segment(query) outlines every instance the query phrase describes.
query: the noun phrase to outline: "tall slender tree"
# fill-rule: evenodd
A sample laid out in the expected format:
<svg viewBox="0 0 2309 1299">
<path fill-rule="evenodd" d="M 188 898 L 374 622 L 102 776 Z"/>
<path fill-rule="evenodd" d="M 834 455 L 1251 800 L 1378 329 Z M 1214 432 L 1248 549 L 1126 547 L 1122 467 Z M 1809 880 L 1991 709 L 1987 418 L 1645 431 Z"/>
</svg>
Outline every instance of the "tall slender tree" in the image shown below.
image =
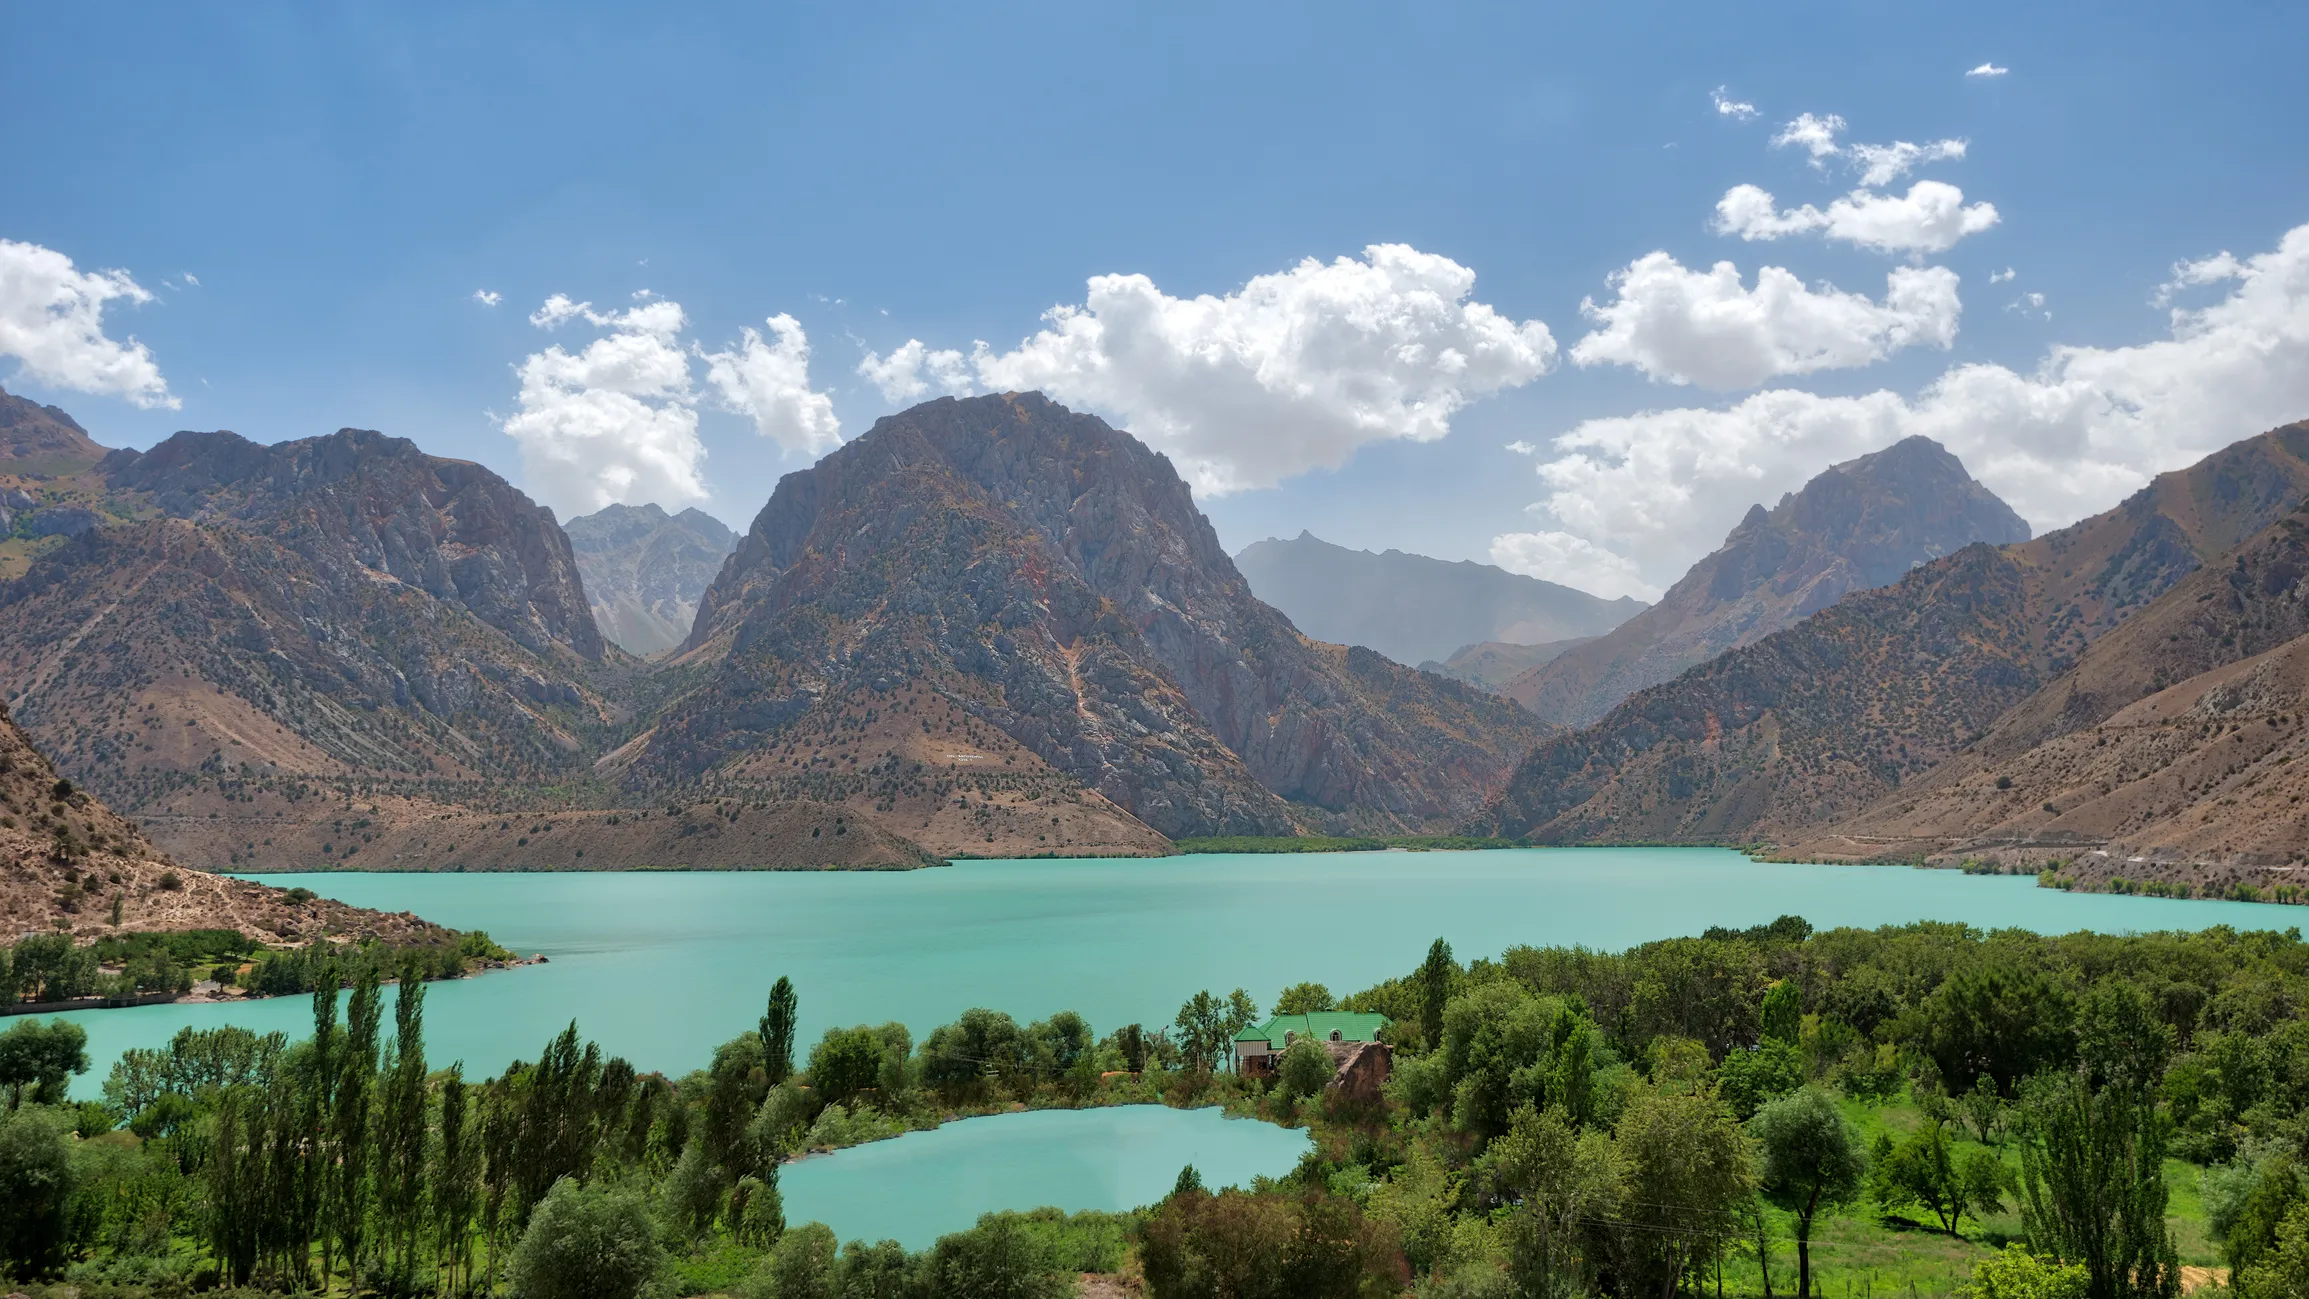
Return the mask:
<svg viewBox="0 0 2309 1299">
<path fill-rule="evenodd" d="M 789 978 L 780 975 L 770 992 L 766 1011 L 760 1022 L 759 1030 L 765 1052 L 765 1067 L 771 1087 L 783 1083 L 794 1071 L 794 1047 L 798 1002 L 797 995 Z"/>
<path fill-rule="evenodd" d="M 332 1129 L 336 1149 L 328 1211 L 330 1231 L 349 1277 L 358 1285 L 371 1200 L 367 1158 L 382 1006 L 380 986 L 374 963 L 364 965 L 356 980 L 348 1008 L 346 1036 L 337 1060 Z"/>
<path fill-rule="evenodd" d="M 1444 1011 L 1457 970 L 1450 945 L 1439 936 L 1432 944 L 1416 975 L 1421 1027 L 1426 1049 L 1433 1050 L 1441 1047 Z"/>
<path fill-rule="evenodd" d="M 379 1262 L 393 1269 L 399 1290 L 412 1288 L 423 1223 L 427 1140 L 426 1067 L 422 1038 L 423 979 L 420 964 L 411 956 L 401 968 L 395 996 L 395 1034 L 380 1082 L 374 1155 L 374 1182 L 380 1227 Z"/>
<path fill-rule="evenodd" d="M 451 1066 L 441 1085 L 439 1138 L 431 1181 L 436 1256 L 445 1294 L 458 1294 L 461 1282 L 470 1285 L 473 1229 L 478 1197 L 480 1143 L 468 1113 L 469 1090 L 463 1080 L 461 1062 Z"/>
</svg>

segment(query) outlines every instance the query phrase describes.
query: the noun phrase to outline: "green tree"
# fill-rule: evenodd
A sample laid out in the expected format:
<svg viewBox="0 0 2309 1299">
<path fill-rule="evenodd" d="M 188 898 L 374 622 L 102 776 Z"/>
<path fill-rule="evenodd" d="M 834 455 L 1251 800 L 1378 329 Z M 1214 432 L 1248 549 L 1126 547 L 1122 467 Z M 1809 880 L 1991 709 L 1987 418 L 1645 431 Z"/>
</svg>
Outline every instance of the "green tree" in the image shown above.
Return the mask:
<svg viewBox="0 0 2309 1299">
<path fill-rule="evenodd" d="M 2072 1001 L 2066 987 L 2046 972 L 2034 968 L 1990 964 L 1958 970 L 1942 983 L 1927 1006 L 1925 1043 L 1947 1090 L 1955 1094 L 1984 1074 L 1993 1078 L 1999 1090 L 2009 1095 L 2023 1079 L 2043 1069 L 2067 1064 L 2074 1050 Z"/>
<path fill-rule="evenodd" d="M 1572 1299 L 1589 1293 L 1599 1259 L 1590 1257 L 1587 1222 L 1612 1218 L 1618 1211 L 1625 1170 L 1611 1135 L 1597 1131 L 1579 1132 L 1562 1108 L 1538 1111 L 1527 1104 L 1513 1115 L 1507 1133 L 1490 1145 L 1482 1166 L 1495 1192 L 1514 1209 L 1504 1229 L 1509 1276 L 1526 1299 Z"/>
<path fill-rule="evenodd" d="M 1300 1035 L 1287 1045 L 1277 1066 L 1278 1089 L 1288 1098 L 1320 1095 L 1335 1072 L 1335 1067 L 1326 1049 L 1311 1036 Z"/>
<path fill-rule="evenodd" d="M 746 1299 L 836 1299 L 837 1246 L 833 1231 L 822 1223 L 812 1222 L 785 1231 L 742 1291 Z"/>
<path fill-rule="evenodd" d="M 1010 1015 L 982 1008 L 971 1008 L 954 1023 L 933 1030 L 921 1049 L 922 1081 L 952 1104 L 987 1096 L 994 1087 L 1023 1073 L 1027 1067 L 1024 1037 Z"/>
<path fill-rule="evenodd" d="M 1793 1093 L 1804 1084 L 1806 1070 L 1799 1048 L 1780 1039 L 1767 1037 L 1752 1050 L 1735 1049 L 1727 1054 L 1718 1069 L 1721 1095 L 1736 1116 L 1745 1119 L 1773 1100 Z"/>
<path fill-rule="evenodd" d="M 345 1041 L 335 1060 L 332 1143 L 338 1158 L 330 1173 L 327 1220 L 338 1253 L 351 1277 L 359 1278 L 374 1192 L 367 1155 L 370 1148 L 382 1007 L 380 985 L 374 963 L 365 963 L 359 970 L 348 1008 Z"/>
<path fill-rule="evenodd" d="M 653 1291 L 665 1267 L 664 1254 L 639 1192 L 624 1188 L 588 1187 L 566 1178 L 556 1183 L 536 1208 L 510 1260 L 509 1276 L 518 1299 L 635 1299 Z"/>
<path fill-rule="evenodd" d="M 62 1104 L 72 1076 L 87 1071 L 86 1033 L 79 1025 L 60 1018 L 45 1024 L 26 1018 L 0 1034 L 0 1088 L 7 1089 L 9 1110 L 16 1110 L 27 1098 L 38 1104 Z"/>
<path fill-rule="evenodd" d="M 1072 1279 L 1059 1272 L 1051 1245 L 1042 1237 L 1029 1233 L 1013 1215 L 987 1214 L 971 1230 L 939 1238 L 923 1268 L 928 1293 L 962 1299 L 1057 1299 L 1073 1293 Z"/>
<path fill-rule="evenodd" d="M 1458 972 L 1450 945 L 1439 936 L 1433 943 L 1414 977 L 1418 995 L 1419 1019 L 1423 1042 L 1430 1051 L 1443 1043 L 1443 1016 Z"/>
<path fill-rule="evenodd" d="M 1761 1005 L 1761 1036 L 1763 1040 L 1780 1042 L 1792 1047 L 1799 1045 L 1802 1033 L 1802 996 L 1793 979 L 1782 979 L 1767 990 Z"/>
<path fill-rule="evenodd" d="M 1276 1001 L 1274 1011 L 1278 1015 L 1293 1015 L 1326 1012 L 1336 1009 L 1337 1003 L 1329 989 L 1323 984 L 1312 982 L 1300 982 L 1285 988 Z"/>
<path fill-rule="evenodd" d="M 0 1118 L 0 1260 L 11 1274 L 25 1278 L 44 1276 L 62 1268 L 73 1243 L 72 1201 L 77 1187 L 64 1129 L 50 1114 L 29 1110 Z"/>
<path fill-rule="evenodd" d="M 1826 1094 L 1816 1088 L 1807 1087 L 1762 1106 L 1751 1123 L 1761 1151 L 1760 1186 L 1769 1199 L 1797 1215 L 1798 1298 L 1807 1299 L 1811 1292 L 1809 1241 L 1819 1211 L 1847 1203 L 1858 1194 L 1868 1165 L 1858 1132 Z"/>
<path fill-rule="evenodd" d="M 2235 1290 L 2240 1299 L 2296 1299 L 2309 1293 L 2309 1203 L 2295 1207 L 2277 1228 L 2274 1246 L 2237 1274 Z"/>
<path fill-rule="evenodd" d="M 1617 1147 L 1627 1168 L 1618 1250 L 1622 1264 L 1633 1281 L 1668 1299 L 1688 1270 L 1717 1254 L 1737 1232 L 1739 1206 L 1755 1192 L 1750 1140 L 1713 1095 L 1703 1090 L 1686 1093 L 1656 1093 L 1631 1100 L 1615 1129 Z"/>
<path fill-rule="evenodd" d="M 739 1180 L 731 1199 L 732 1233 L 741 1244 L 756 1248 L 766 1248 L 775 1244 L 785 1230 L 782 1200 L 774 1175 L 768 1181 L 750 1175 Z"/>
<path fill-rule="evenodd" d="M 766 1011 L 760 1022 L 759 1034 L 763 1049 L 764 1065 L 770 1085 L 781 1083 L 794 1072 L 794 1044 L 799 1001 L 789 978 L 780 975 L 770 992 Z"/>
<path fill-rule="evenodd" d="M 747 1131 L 771 1087 L 764 1049 L 758 1036 L 743 1035 L 718 1046 L 709 1067 L 700 1135 L 705 1143 L 705 1153 L 716 1166 L 728 1170 L 729 1180 L 753 1170 L 753 1161 L 759 1154 L 746 1140 Z M 820 1106 L 826 1102 L 823 1094 L 813 1088 L 811 1095 Z M 878 1043 L 872 1050 L 872 1062 L 879 1063 Z M 872 1085 L 870 1064 L 865 1085 Z"/>
<path fill-rule="evenodd" d="M 13 948 L 11 980 L 22 996 L 36 1002 L 56 1002 L 92 995 L 100 972 L 94 948 L 77 946 L 68 934 L 38 934 L 19 940 Z"/>
<path fill-rule="evenodd" d="M 1227 1028 L 1228 1012 L 1226 1003 L 1203 989 L 1183 1004 L 1174 1021 L 1179 1033 L 1179 1046 L 1190 1068 L 1208 1072 L 1214 1069 L 1231 1048 L 1231 1031 Z"/>
<path fill-rule="evenodd" d="M 692 1139 L 663 1185 L 664 1207 L 668 1226 L 683 1238 L 694 1241 L 705 1236 L 721 1213 L 729 1183 L 701 1140 Z"/>
<path fill-rule="evenodd" d="M 2141 1299 L 2178 1293 L 2178 1254 L 2166 1224 L 2167 1193 L 2162 1168 L 2166 1145 L 2166 1119 L 2155 1110 L 2154 1098 L 2113 1087 L 2095 1090 L 2082 1070 L 2070 1070 L 2033 1080 L 2023 1100 L 2022 1213 L 2031 1240 L 2064 1261 L 2082 1264 L 2089 1276 L 2089 1299 Z"/>
<path fill-rule="evenodd" d="M 884 1042 L 871 1027 L 859 1026 L 851 1029 L 829 1029 L 810 1055 L 808 1073 L 811 1089 L 821 1104 L 850 1105 L 862 1093 L 878 1086 L 884 1055 Z"/>
<path fill-rule="evenodd" d="M 472 1237 L 477 1214 L 481 1149 L 469 1107 L 470 1089 L 464 1084 L 461 1063 L 451 1065 L 441 1085 L 440 1133 L 431 1180 L 433 1191 L 433 1229 L 439 1263 L 450 1294 L 459 1292 L 461 1282 L 470 1280 L 472 1261 Z"/>
<path fill-rule="evenodd" d="M 428 1149 L 427 1070 L 422 1037 L 423 969 L 413 956 L 404 961 L 395 989 L 395 1035 L 386 1053 L 378 1096 L 376 1136 L 372 1146 L 381 1260 L 391 1271 L 396 1289 L 414 1289 L 426 1213 L 425 1177 Z"/>
</svg>

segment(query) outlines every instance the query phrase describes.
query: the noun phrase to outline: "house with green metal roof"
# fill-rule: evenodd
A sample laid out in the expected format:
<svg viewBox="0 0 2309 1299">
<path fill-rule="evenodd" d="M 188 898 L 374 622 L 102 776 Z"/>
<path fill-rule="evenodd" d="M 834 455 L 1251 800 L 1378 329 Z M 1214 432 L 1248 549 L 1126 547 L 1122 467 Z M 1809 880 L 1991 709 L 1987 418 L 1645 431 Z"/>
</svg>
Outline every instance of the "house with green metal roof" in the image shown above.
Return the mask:
<svg viewBox="0 0 2309 1299">
<path fill-rule="evenodd" d="M 1294 1041 L 1304 1036 L 1324 1045 L 1335 1058 L 1343 1057 L 1354 1045 L 1376 1043 L 1380 1032 L 1390 1021 L 1379 1013 L 1328 1011 L 1275 1016 L 1264 1023 L 1252 1025 L 1240 1030 L 1232 1041 L 1237 1072 L 1250 1076 L 1271 1075 L 1282 1052 Z"/>
</svg>

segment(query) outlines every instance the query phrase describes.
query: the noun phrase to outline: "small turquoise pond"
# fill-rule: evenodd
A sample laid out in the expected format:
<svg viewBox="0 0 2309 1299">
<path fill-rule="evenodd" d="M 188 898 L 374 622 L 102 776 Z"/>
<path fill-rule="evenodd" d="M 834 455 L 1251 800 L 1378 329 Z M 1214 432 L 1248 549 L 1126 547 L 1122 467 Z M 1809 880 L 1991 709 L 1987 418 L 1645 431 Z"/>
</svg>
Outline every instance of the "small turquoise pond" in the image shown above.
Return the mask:
<svg viewBox="0 0 2309 1299">
<path fill-rule="evenodd" d="M 788 1164 L 779 1180 L 789 1222 L 824 1221 L 841 1241 L 895 1239 L 912 1251 L 927 1247 L 941 1235 L 970 1228 L 982 1213 L 1053 1206 L 1070 1211 L 1119 1211 L 1155 1203 L 1171 1190 L 1183 1165 L 1194 1164 L 1206 1186 L 1247 1185 L 1257 1175 L 1278 1176 L 1289 1171 L 1311 1145 L 1305 1133 L 1257 1121 L 1227 1118 L 1219 1109 L 1177 1110 L 1157 1105 L 1130 1105 L 1081 1110 L 1045 1110 L 973 1118 Z"/>
</svg>

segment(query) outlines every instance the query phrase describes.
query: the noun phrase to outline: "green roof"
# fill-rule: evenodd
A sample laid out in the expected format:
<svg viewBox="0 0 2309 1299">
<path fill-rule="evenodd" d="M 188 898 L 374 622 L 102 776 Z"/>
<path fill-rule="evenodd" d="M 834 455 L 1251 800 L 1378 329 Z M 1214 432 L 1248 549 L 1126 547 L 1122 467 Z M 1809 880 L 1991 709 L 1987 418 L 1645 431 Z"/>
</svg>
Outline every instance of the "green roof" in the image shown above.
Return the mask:
<svg viewBox="0 0 2309 1299">
<path fill-rule="evenodd" d="M 1329 1041 L 1335 1031 L 1344 1042 L 1368 1042 L 1376 1040 L 1378 1032 L 1388 1024 L 1387 1016 L 1376 1013 L 1330 1011 L 1305 1014 L 1277 1015 L 1263 1024 L 1252 1025 L 1238 1032 L 1233 1039 L 1238 1042 L 1266 1042 L 1272 1045 L 1281 1045 L 1287 1033 L 1313 1037 L 1319 1041 Z"/>
</svg>

